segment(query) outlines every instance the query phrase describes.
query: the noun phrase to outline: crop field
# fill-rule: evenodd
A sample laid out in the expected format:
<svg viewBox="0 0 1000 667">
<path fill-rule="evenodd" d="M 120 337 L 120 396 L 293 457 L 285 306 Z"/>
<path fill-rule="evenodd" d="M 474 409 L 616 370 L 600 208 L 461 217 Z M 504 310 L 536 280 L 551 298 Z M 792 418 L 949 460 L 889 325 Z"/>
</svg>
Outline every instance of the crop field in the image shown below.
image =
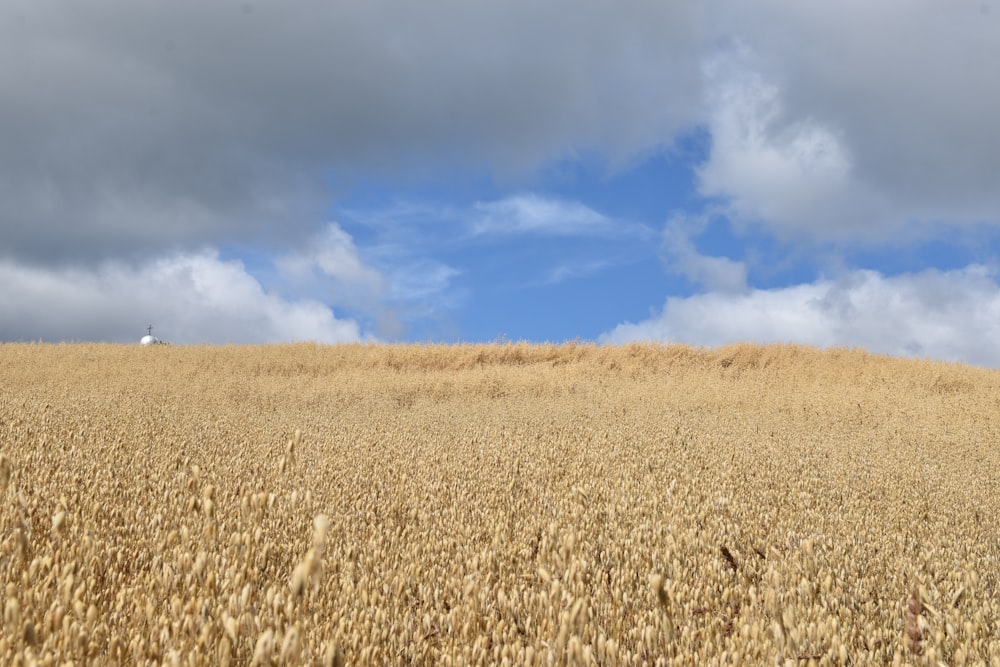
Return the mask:
<svg viewBox="0 0 1000 667">
<path fill-rule="evenodd" d="M 382 665 L 947 664 L 1000 664 L 1000 372 L 963 366 L 789 346 L 736 346 L 713 350 L 651 345 L 316 346 L 214 347 L 0 344 L 0 571 L 3 577 L 0 665 Z"/>
</svg>

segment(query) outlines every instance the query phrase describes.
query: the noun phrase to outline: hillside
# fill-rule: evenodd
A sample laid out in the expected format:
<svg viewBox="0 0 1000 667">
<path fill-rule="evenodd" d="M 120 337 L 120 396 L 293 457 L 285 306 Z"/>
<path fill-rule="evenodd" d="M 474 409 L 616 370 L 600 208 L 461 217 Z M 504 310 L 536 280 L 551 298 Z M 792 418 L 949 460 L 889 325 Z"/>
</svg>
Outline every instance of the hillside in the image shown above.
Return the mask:
<svg viewBox="0 0 1000 667">
<path fill-rule="evenodd" d="M 749 664 L 786 659 L 822 664 L 1000 662 L 1000 371 L 794 346 L 736 346 L 713 350 L 647 345 L 604 347 L 588 345 L 158 347 L 4 344 L 0 349 L 0 564 L 6 584 L 0 663 L 38 660 L 142 664 L 665 664 Z"/>
</svg>

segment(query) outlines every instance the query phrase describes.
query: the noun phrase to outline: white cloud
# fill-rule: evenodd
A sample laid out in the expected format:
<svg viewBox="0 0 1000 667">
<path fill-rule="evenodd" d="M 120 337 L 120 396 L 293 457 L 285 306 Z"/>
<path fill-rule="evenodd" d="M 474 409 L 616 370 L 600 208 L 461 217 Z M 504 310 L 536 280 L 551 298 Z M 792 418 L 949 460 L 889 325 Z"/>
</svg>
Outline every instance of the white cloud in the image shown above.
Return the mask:
<svg viewBox="0 0 1000 667">
<path fill-rule="evenodd" d="M 455 279 L 464 271 L 434 256 L 449 246 L 468 239 L 465 218 L 469 207 L 463 207 L 462 214 L 455 208 L 424 201 L 404 200 L 374 208 L 339 209 L 337 214 L 354 227 L 367 229 L 369 241 L 362 249 L 350 251 L 364 266 L 359 270 L 352 270 L 342 283 L 354 297 L 349 304 L 352 309 L 371 312 L 375 306 L 379 337 L 394 338 L 401 336 L 404 330 L 420 329 L 419 319 L 429 317 L 440 319 L 448 316 L 467 295 L 467 284 L 456 285 Z M 340 250 L 348 247 L 346 243 L 337 243 Z M 338 236 L 349 237 L 341 229 Z"/>
<path fill-rule="evenodd" d="M 450 301 L 445 295 L 453 278 L 461 274 L 460 270 L 428 258 L 410 258 L 390 272 L 391 284 L 389 297 L 400 301 L 417 302 L 423 301 L 433 302 L 441 307 Z"/>
<path fill-rule="evenodd" d="M 739 221 L 761 222 L 781 234 L 809 234 L 821 237 L 833 237 L 872 231 L 872 222 L 884 214 L 884 203 L 853 177 L 852 157 L 836 130 L 814 119 L 790 117 L 779 88 L 745 66 L 745 50 L 716 57 L 706 68 L 710 85 L 708 94 L 712 147 L 709 159 L 697 170 L 700 194 L 711 197 L 720 196 L 728 199 L 731 214 Z"/>
<path fill-rule="evenodd" d="M 570 263 L 561 263 L 555 266 L 548 271 L 545 277 L 540 283 L 544 285 L 556 284 L 589 276 L 614 266 L 615 262 L 607 259 L 581 261 Z"/>
<path fill-rule="evenodd" d="M 476 234 L 520 234 L 531 233 L 553 235 L 604 235 L 615 231 L 615 221 L 579 202 L 559 199 L 531 194 L 510 196 L 494 202 L 477 202 L 474 206 L 472 230 Z"/>
<path fill-rule="evenodd" d="M 388 303 L 397 298 L 398 266 L 385 272 L 375 267 L 363 258 L 352 237 L 336 223 L 328 223 L 322 230 L 299 247 L 278 257 L 274 263 L 281 285 L 297 295 L 310 297 L 321 302 L 350 308 L 352 312 L 365 314 L 373 319 L 376 334 L 381 338 L 396 338 L 403 334 L 405 327 L 401 321 L 398 305 Z"/>
<path fill-rule="evenodd" d="M 728 293 L 738 293 L 747 291 L 747 269 L 745 263 L 722 256 L 711 256 L 703 254 L 697 249 L 691 238 L 704 228 L 704 220 L 699 217 L 694 218 L 675 214 L 667 223 L 664 228 L 661 250 L 661 256 L 668 271 L 682 275 L 698 285 L 710 291 L 720 291 Z"/>
<path fill-rule="evenodd" d="M 741 294 L 713 292 L 686 297 L 669 297 L 660 313 L 646 321 L 621 324 L 600 338 L 604 343 L 621 343 L 637 340 L 657 340 L 711 346 L 743 341 L 766 343 L 792 342 L 823 347 L 836 346 L 860 347 L 876 352 L 902 356 L 924 357 L 1000 367 L 1000 288 L 995 271 L 981 265 L 970 265 L 964 269 L 944 272 L 933 270 L 889 277 L 867 270 L 853 271 L 836 280 L 824 280 L 777 289 L 757 289 Z"/>
<path fill-rule="evenodd" d="M 68 268 L 56 269 L 35 267 L 0 259 L 0 283 L 6 287 L 0 293 L 0 340 L 100 340 L 126 342 L 138 340 L 148 322 L 153 323 L 160 338 L 176 343 L 262 343 L 308 340 L 327 343 L 353 341 L 363 337 L 356 321 L 338 319 L 330 308 L 315 300 L 290 300 L 266 291 L 239 261 L 225 261 L 213 250 L 178 254 L 135 265 L 107 261 L 95 269 Z"/>
<path fill-rule="evenodd" d="M 275 263 L 277 269 L 291 279 L 301 281 L 314 280 L 318 273 L 354 290 L 362 290 L 367 294 L 377 296 L 383 292 L 385 285 L 385 278 L 377 270 L 367 265 L 361 257 L 351 236 L 335 223 L 328 223 L 323 231 L 311 239 L 304 247 L 279 257 Z"/>
</svg>

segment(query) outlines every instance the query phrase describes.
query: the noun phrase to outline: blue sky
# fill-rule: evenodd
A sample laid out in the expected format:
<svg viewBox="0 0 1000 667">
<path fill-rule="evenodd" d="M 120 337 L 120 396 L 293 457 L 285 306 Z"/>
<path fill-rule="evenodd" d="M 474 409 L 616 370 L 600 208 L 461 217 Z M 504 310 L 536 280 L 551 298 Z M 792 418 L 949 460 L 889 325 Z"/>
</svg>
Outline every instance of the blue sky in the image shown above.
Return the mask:
<svg viewBox="0 0 1000 667">
<path fill-rule="evenodd" d="M 0 340 L 137 340 L 151 321 L 160 337 L 175 343 L 341 341 L 654 340 L 712 346 L 741 341 L 805 343 L 1000 366 L 1000 289 L 997 282 L 1000 211 L 1000 17 L 992 2 L 908 0 L 789 3 L 781 0 L 481 2 L 376 0 L 315 6 L 272 2 L 0 2 L 0 278 Z"/>
<path fill-rule="evenodd" d="M 510 184 L 485 178 L 451 187 L 438 182 L 387 189 L 382 183 L 358 188 L 332 208 L 331 218 L 359 244 L 359 252 L 371 264 L 391 273 L 400 254 L 411 260 L 439 263 L 455 271 L 435 308 L 438 318 L 406 317 L 406 339 L 487 341 L 503 337 L 511 340 L 561 341 L 576 338 L 595 340 L 607 327 L 608 319 L 646 318 L 652 305 L 668 290 L 685 288 L 682 281 L 665 273 L 659 250 L 665 211 L 686 210 L 699 203 L 692 195 L 693 166 L 704 159 L 706 138 L 700 133 L 679 139 L 678 146 L 659 151 L 630 166 L 614 169 L 595 160 L 566 161 Z"/>
</svg>

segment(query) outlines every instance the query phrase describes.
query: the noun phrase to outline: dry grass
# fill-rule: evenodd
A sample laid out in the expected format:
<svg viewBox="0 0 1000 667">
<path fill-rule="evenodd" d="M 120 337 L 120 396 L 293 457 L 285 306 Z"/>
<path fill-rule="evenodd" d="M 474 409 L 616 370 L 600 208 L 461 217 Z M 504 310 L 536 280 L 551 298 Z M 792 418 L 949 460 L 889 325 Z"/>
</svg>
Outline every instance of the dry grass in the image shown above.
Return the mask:
<svg viewBox="0 0 1000 667">
<path fill-rule="evenodd" d="M 222 348 L 0 345 L 0 568 L 4 581 L 0 664 L 602 664 L 1000 664 L 1000 432 L 1000 373 L 967 367 L 892 359 L 843 350 L 740 346 L 713 351 L 660 346 L 230 347 Z"/>
</svg>

